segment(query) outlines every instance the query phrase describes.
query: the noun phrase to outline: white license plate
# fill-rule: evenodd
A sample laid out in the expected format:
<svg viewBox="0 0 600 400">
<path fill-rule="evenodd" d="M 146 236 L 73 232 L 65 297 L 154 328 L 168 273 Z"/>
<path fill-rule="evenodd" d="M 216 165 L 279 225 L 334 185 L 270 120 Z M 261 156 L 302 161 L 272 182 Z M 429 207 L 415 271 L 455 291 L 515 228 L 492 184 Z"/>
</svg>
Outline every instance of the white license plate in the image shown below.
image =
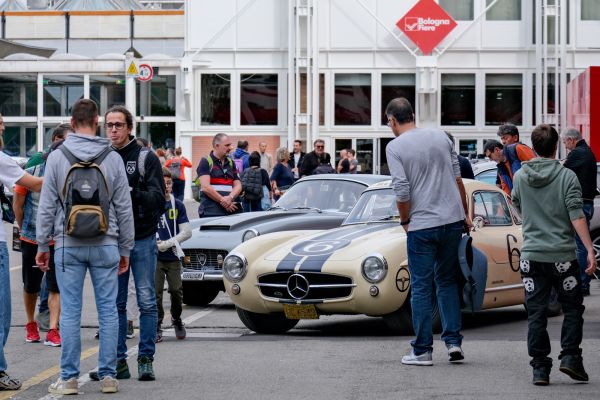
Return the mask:
<svg viewBox="0 0 600 400">
<path fill-rule="evenodd" d="M 182 280 L 186 281 L 190 281 L 203 280 L 204 274 L 203 272 L 183 272 L 182 275 Z"/>
</svg>

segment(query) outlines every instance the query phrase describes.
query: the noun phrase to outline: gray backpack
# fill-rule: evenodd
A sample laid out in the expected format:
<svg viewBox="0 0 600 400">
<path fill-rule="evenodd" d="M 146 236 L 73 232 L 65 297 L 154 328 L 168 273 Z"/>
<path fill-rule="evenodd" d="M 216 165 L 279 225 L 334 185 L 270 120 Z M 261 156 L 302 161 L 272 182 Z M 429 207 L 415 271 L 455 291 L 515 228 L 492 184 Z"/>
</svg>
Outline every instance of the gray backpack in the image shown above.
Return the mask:
<svg viewBox="0 0 600 400">
<path fill-rule="evenodd" d="M 72 237 L 86 239 L 98 237 L 107 233 L 108 229 L 108 220 L 110 204 L 110 198 L 108 184 L 100 165 L 112 150 L 109 146 L 91 161 L 83 161 L 74 156 L 64 145 L 60 149 L 71 165 L 66 177 L 62 191 L 63 207 L 65 214 L 65 222 L 64 233 Z"/>
<path fill-rule="evenodd" d="M 243 171 L 240 178 L 242 186 L 244 193 L 244 198 L 247 200 L 258 200 L 263 197 L 262 178 L 262 173 L 260 168 L 248 168 Z"/>
</svg>

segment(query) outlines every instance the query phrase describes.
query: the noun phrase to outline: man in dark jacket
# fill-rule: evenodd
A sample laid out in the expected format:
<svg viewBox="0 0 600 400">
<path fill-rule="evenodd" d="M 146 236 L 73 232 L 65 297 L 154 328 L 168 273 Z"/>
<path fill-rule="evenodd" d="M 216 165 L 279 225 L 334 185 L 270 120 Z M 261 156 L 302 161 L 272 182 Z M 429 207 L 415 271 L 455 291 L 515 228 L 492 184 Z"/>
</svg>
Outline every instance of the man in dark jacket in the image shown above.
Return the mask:
<svg viewBox="0 0 600 400">
<path fill-rule="evenodd" d="M 596 159 L 594 154 L 583 138 L 578 130 L 571 128 L 562 133 L 562 141 L 569 153 L 563 166 L 572 170 L 576 175 L 582 188 L 583 210 L 589 230 L 590 222 L 594 213 L 594 199 L 597 194 L 597 174 Z M 590 295 L 590 276 L 585 273 L 585 269 L 587 257 L 587 252 L 583 243 L 578 235 L 576 235 L 577 252 L 577 258 L 581 269 L 582 285 L 582 292 L 584 296 Z"/>
<path fill-rule="evenodd" d="M 321 165 L 327 164 L 331 165 L 331 158 L 330 154 L 325 152 L 324 148 L 326 143 L 321 139 L 316 139 L 314 142 L 314 150 L 306 155 L 302 164 L 300 171 L 300 177 L 309 176 L 315 174 L 315 170 Z"/>
<path fill-rule="evenodd" d="M 105 116 L 106 135 L 111 139 L 113 148 L 121 157 L 125 165 L 132 200 L 135 234 L 135 244 L 130 257 L 130 269 L 134 279 L 140 316 L 140 338 L 138 354 L 138 379 L 143 381 L 155 379 L 152 363 L 154 358 L 157 320 L 157 307 L 155 289 L 155 275 L 157 247 L 156 238 L 158 222 L 165 208 L 165 186 L 160 161 L 153 152 L 142 148 L 131 134 L 133 127 L 133 116 L 125 106 L 115 106 L 108 110 Z M 129 270 L 119 277 L 117 304 L 119 320 L 119 332 L 117 354 L 117 379 L 126 379 L 130 377 L 126 360 L 127 354 L 126 335 L 128 326 L 126 311 L 129 275 Z"/>
<path fill-rule="evenodd" d="M 302 166 L 306 153 L 302 152 L 302 140 L 295 140 L 293 147 L 293 152 L 288 163 L 289 168 L 291 169 L 294 175 L 294 179 L 299 179 L 300 175 L 300 170 Z"/>
</svg>

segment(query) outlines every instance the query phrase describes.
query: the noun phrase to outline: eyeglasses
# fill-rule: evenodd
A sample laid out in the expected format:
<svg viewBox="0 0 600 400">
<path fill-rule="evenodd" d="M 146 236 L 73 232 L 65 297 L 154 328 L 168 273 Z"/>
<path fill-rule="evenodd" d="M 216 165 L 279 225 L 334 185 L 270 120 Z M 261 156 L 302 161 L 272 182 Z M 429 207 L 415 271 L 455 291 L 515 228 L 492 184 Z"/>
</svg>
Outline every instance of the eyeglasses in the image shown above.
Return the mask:
<svg viewBox="0 0 600 400">
<path fill-rule="evenodd" d="M 315 148 L 323 148 L 326 146 L 322 145 L 316 145 Z"/>
<path fill-rule="evenodd" d="M 104 126 L 106 130 L 112 130 L 113 128 L 117 130 L 121 130 L 125 128 L 127 125 L 126 123 L 118 122 L 114 123 L 105 123 Z"/>
</svg>

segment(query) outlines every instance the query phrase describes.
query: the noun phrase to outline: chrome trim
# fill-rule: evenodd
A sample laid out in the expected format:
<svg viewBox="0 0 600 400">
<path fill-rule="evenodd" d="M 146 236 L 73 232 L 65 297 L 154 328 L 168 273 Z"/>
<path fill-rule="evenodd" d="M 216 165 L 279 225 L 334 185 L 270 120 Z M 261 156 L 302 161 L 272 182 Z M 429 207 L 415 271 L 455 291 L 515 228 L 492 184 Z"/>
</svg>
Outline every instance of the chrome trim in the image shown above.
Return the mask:
<svg viewBox="0 0 600 400">
<path fill-rule="evenodd" d="M 349 287 L 353 288 L 357 286 L 356 284 L 316 284 L 310 285 L 309 283 L 309 289 L 314 288 L 340 288 Z M 256 283 L 255 286 L 260 287 L 284 288 L 288 288 L 286 284 L 280 284 L 260 283 Z"/>
<path fill-rule="evenodd" d="M 484 293 L 490 293 L 516 289 L 523 288 L 525 284 L 519 284 L 509 285 L 491 288 L 487 288 Z"/>
<path fill-rule="evenodd" d="M 371 253 L 366 256 L 361 263 L 361 273 L 364 279 L 368 282 L 373 284 L 378 283 L 384 280 L 387 275 L 388 267 L 387 261 L 383 255 L 379 253 Z M 384 268 L 383 267 L 384 271 L 382 278 L 376 281 L 368 278 L 365 274 L 364 271 L 364 264 L 366 260 L 371 257 L 374 257 L 380 260 L 383 264 Z"/>
<path fill-rule="evenodd" d="M 256 235 L 253 238 L 260 236 L 260 234 L 257 230 L 253 228 L 248 228 L 250 229 L 245 230 L 243 234 L 242 235 L 242 243 L 246 241 L 245 239 L 245 235 L 249 232 L 252 232 Z"/>
<path fill-rule="evenodd" d="M 246 275 L 248 268 L 248 262 L 245 256 L 242 254 L 238 252 L 230 252 L 224 260 L 223 267 L 223 274 L 226 279 L 234 283 L 240 282 Z M 242 261 L 244 265 L 244 270 L 242 275 L 238 278 L 234 279 L 229 276 L 225 271 L 225 269 L 226 259 L 231 256 L 239 257 Z"/>
<path fill-rule="evenodd" d="M 281 288 L 287 288 L 287 285 L 285 284 L 278 284 L 260 283 L 256 283 L 255 285 L 258 287 L 264 287 Z"/>
</svg>

